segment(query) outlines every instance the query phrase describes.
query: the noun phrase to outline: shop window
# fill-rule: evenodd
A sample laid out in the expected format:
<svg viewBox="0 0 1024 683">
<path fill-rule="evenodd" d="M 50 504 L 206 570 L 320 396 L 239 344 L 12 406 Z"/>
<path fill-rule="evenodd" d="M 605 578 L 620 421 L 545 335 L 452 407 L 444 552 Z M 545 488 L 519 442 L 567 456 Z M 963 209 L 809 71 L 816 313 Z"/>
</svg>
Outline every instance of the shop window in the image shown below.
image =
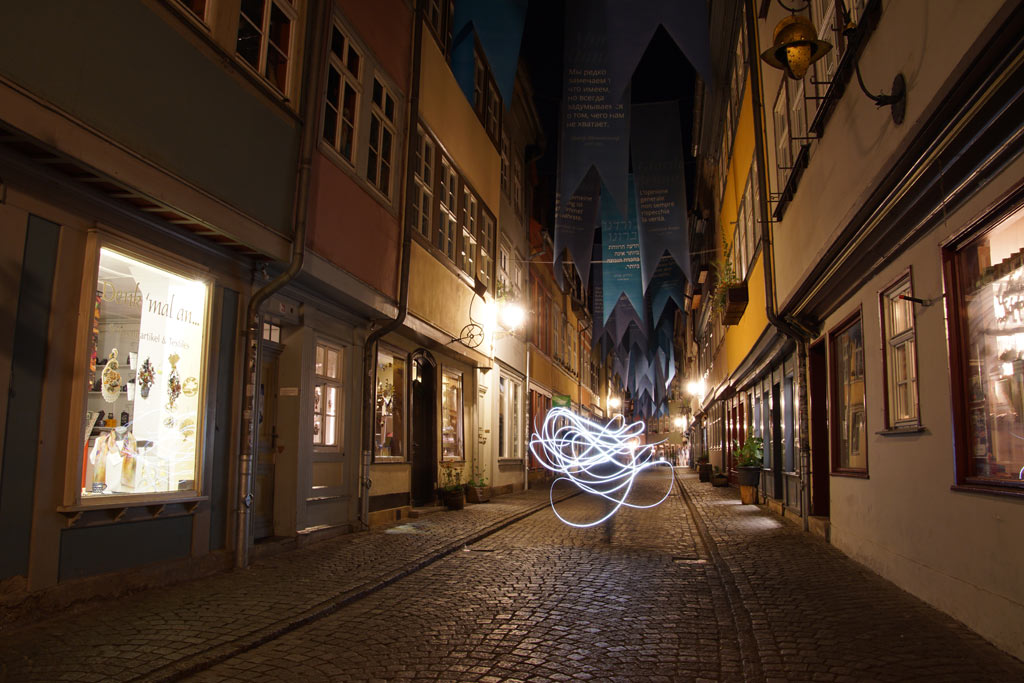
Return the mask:
<svg viewBox="0 0 1024 683">
<path fill-rule="evenodd" d="M 829 334 L 830 353 L 832 361 L 832 379 L 831 383 L 832 397 L 832 463 L 833 473 L 860 475 L 866 476 L 868 471 L 864 357 L 862 323 L 860 313 Z"/>
<path fill-rule="evenodd" d="M 354 143 L 356 135 L 356 124 L 359 107 L 360 85 L 360 71 L 363 60 L 360 52 L 352 43 L 336 23 L 332 28 L 332 33 L 328 57 L 326 97 L 323 125 L 323 139 L 347 162 L 354 163 Z"/>
<path fill-rule="evenodd" d="M 1024 207 L 1017 210 L 981 234 L 970 235 L 966 242 L 944 251 L 947 290 L 950 294 L 951 312 L 949 319 L 956 444 L 957 483 L 992 490 L 1024 492 Z"/>
<path fill-rule="evenodd" d="M 369 145 L 367 161 L 367 180 L 386 197 L 390 197 L 395 116 L 395 102 L 391 94 L 378 78 L 374 78 L 371 98 L 372 104 L 369 128 Z"/>
<path fill-rule="evenodd" d="M 386 350 L 380 350 L 378 354 L 376 373 L 375 417 L 375 461 L 380 462 L 405 462 L 404 447 L 406 363 L 404 356 Z"/>
<path fill-rule="evenodd" d="M 192 279 L 113 249 L 101 248 L 99 253 L 96 289 L 91 301 L 92 321 L 88 342 L 81 497 L 93 500 L 119 495 L 188 492 L 195 496 L 200 490 L 197 477 L 200 472 L 206 384 L 205 354 L 209 286 L 202 280 Z"/>
<path fill-rule="evenodd" d="M 464 460 L 463 405 L 463 377 L 461 372 L 449 369 L 445 369 L 442 375 L 441 426 L 441 455 L 443 461 L 451 461 Z"/>
<path fill-rule="evenodd" d="M 315 349 L 315 371 L 313 405 L 313 423 L 312 436 L 314 446 L 337 447 L 340 442 L 340 422 L 341 370 L 342 354 L 340 349 L 324 343 L 317 343 Z"/>
<path fill-rule="evenodd" d="M 415 194 L 414 203 L 414 224 L 418 230 L 425 238 L 429 239 L 432 222 L 433 192 L 434 143 L 422 128 L 417 127 L 416 154 L 414 169 Z"/>
<path fill-rule="evenodd" d="M 239 57 L 259 73 L 275 88 L 282 93 L 287 93 L 292 27 L 295 17 L 295 12 L 290 3 L 280 0 L 241 0 L 236 50 Z"/>
<path fill-rule="evenodd" d="M 909 272 L 881 294 L 881 320 L 884 343 L 884 368 L 886 387 L 884 411 L 885 427 L 889 429 L 905 427 L 915 427 L 919 425 L 916 356 L 916 339 L 913 302 L 905 298 L 914 296 Z"/>
</svg>

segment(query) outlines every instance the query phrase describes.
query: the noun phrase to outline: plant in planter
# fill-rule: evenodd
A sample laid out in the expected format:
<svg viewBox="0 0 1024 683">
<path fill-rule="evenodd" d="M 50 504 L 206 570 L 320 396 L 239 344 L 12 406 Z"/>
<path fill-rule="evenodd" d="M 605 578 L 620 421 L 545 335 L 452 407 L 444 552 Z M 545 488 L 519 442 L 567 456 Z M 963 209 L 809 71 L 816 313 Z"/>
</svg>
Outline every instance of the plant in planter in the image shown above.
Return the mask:
<svg viewBox="0 0 1024 683">
<path fill-rule="evenodd" d="M 464 508 L 465 504 L 465 485 L 461 482 L 462 473 L 461 469 L 451 466 L 443 466 L 443 474 L 442 497 L 447 508 L 453 510 L 459 510 Z"/>
<path fill-rule="evenodd" d="M 723 234 L 722 243 L 723 262 L 713 264 L 717 273 L 717 282 L 711 296 L 712 308 L 713 312 L 722 315 L 722 321 L 724 325 L 733 325 L 739 322 L 748 303 L 748 294 L 746 285 L 737 275 L 731 258 L 732 252 L 731 247 L 726 241 Z"/>
<path fill-rule="evenodd" d="M 716 466 L 715 471 L 711 478 L 712 486 L 719 487 L 725 487 L 729 485 L 727 475 L 719 470 Z"/>
<path fill-rule="evenodd" d="M 760 482 L 763 458 L 763 439 L 759 437 L 749 436 L 743 445 L 734 451 L 738 479 L 741 489 L 741 496 L 743 504 L 755 504 L 757 496 L 757 487 Z"/>
<path fill-rule="evenodd" d="M 469 503 L 483 503 L 489 501 L 490 491 L 486 478 L 481 475 L 479 471 L 475 471 L 472 478 L 469 479 L 466 484 L 466 498 Z"/>
</svg>

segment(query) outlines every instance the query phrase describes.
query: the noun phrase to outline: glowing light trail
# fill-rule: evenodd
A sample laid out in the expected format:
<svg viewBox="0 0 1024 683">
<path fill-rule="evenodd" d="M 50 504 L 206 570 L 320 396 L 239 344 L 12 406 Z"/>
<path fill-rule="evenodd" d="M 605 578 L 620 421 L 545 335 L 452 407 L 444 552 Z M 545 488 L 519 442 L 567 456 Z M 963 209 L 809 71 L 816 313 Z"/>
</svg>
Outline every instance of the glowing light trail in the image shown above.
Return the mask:
<svg viewBox="0 0 1024 683">
<path fill-rule="evenodd" d="M 592 527 L 602 523 L 614 515 L 623 506 L 638 509 L 655 507 L 665 500 L 671 492 L 672 478 L 670 478 L 664 495 L 655 503 L 644 505 L 628 502 L 628 497 L 639 474 L 648 468 L 665 466 L 671 470 L 671 464 L 662 459 L 653 460 L 653 445 L 640 445 L 640 437 L 644 431 L 644 422 L 628 424 L 620 414 L 605 426 L 580 416 L 564 408 L 557 407 L 549 410 L 539 433 L 535 433 L 530 443 L 530 451 L 545 468 L 559 475 L 552 484 L 549 496 L 554 513 L 565 524 L 580 528 Z M 595 521 L 581 524 L 567 520 L 555 509 L 553 494 L 555 485 L 560 481 L 569 481 L 584 491 L 605 498 L 612 505 L 606 514 Z"/>
</svg>

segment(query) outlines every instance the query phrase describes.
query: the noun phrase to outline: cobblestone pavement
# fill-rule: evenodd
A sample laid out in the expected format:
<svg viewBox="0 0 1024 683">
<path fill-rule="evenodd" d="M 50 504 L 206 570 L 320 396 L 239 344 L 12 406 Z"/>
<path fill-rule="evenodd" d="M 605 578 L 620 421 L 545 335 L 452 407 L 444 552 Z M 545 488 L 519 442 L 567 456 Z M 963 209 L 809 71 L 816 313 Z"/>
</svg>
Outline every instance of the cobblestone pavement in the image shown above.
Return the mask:
<svg viewBox="0 0 1024 683">
<path fill-rule="evenodd" d="M 546 506 L 546 491 L 502 498 L 461 512 L 441 513 L 383 532 L 358 534 L 262 561 L 255 568 L 142 594 L 6 635 L 0 644 L 1 680 L 160 680 L 183 677 L 194 681 L 587 680 L 997 681 L 1024 680 L 1024 664 L 1002 653 L 965 628 L 863 568 L 823 542 L 753 506 L 740 506 L 737 491 L 700 484 L 688 471 L 676 471 L 679 485 L 662 505 L 651 509 L 619 511 L 610 542 L 601 528 L 579 529 L 563 525 Z M 559 511 L 573 520 L 592 518 L 605 510 L 602 502 L 581 495 L 559 502 Z M 639 500 L 654 500 L 671 481 L 663 473 L 641 481 Z"/>
</svg>

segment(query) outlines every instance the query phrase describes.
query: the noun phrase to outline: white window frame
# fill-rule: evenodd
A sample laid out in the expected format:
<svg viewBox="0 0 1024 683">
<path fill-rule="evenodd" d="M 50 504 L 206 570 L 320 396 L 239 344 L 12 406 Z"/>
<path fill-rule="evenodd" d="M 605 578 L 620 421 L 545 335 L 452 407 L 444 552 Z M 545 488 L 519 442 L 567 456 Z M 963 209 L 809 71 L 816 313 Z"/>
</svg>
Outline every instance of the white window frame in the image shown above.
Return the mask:
<svg viewBox="0 0 1024 683">
<path fill-rule="evenodd" d="M 260 26 L 256 26 L 249 17 L 244 14 L 239 6 L 238 18 L 240 31 L 244 22 L 255 29 L 260 37 L 260 43 L 256 66 L 237 52 L 237 44 L 238 36 L 236 36 L 236 54 L 241 62 L 258 74 L 260 78 L 275 90 L 286 95 L 290 92 L 292 80 L 291 76 L 295 60 L 293 47 L 297 40 L 296 30 L 299 26 L 297 9 L 290 3 L 284 0 L 265 0 Z M 269 37 L 270 19 L 274 7 L 278 8 L 287 18 L 289 22 L 289 39 L 286 53 L 284 54 L 286 65 L 283 87 L 274 82 L 266 73 L 269 53 L 271 48 L 281 53 L 281 48 L 273 44 Z"/>
<path fill-rule="evenodd" d="M 465 384 L 463 371 L 449 367 L 442 367 L 442 379 L 441 383 L 442 397 L 441 436 L 441 462 L 457 462 L 465 460 L 465 416 L 464 412 L 465 400 Z M 459 389 L 459 404 L 456 408 L 457 427 L 451 449 L 445 443 L 445 427 L 444 402 L 446 398 L 446 381 L 454 381 L 457 380 Z"/>
<path fill-rule="evenodd" d="M 440 218 L 435 246 L 450 260 L 454 263 L 456 259 L 456 245 L 458 225 L 458 217 L 457 208 L 459 179 L 452 163 L 446 158 L 442 156 L 439 198 Z"/>
<path fill-rule="evenodd" d="M 493 248 L 495 236 L 495 221 L 487 211 L 480 211 L 477 259 L 478 279 L 490 289 L 492 285 L 492 276 Z"/>
<path fill-rule="evenodd" d="M 895 283 L 881 293 L 882 332 L 884 341 L 886 399 L 886 428 L 894 429 L 920 426 L 917 366 L 916 323 L 912 301 L 898 299 L 900 295 L 913 296 L 912 275 L 908 272 Z M 899 414 L 898 390 L 901 385 L 907 385 L 908 412 L 904 415 Z M 906 377 L 902 378 L 898 376 L 897 353 L 902 347 L 906 351 Z M 909 326 L 904 329 L 896 331 L 896 307 L 902 308 Z"/>
<path fill-rule="evenodd" d="M 479 201 L 468 186 L 463 186 L 462 201 L 460 220 L 461 235 L 458 254 L 457 265 L 465 274 L 472 278 L 476 273 L 477 243 L 477 226 L 479 219 Z"/>
<path fill-rule="evenodd" d="M 312 412 L 311 438 L 314 449 L 336 451 L 340 451 L 343 438 L 343 403 L 342 384 L 344 353 L 342 347 L 318 338 L 314 346 L 313 391 L 311 398 L 313 402 Z M 326 398 L 329 389 L 334 389 L 337 399 L 333 416 L 327 411 Z M 328 442 L 327 417 L 335 417 L 335 431 L 333 444 Z M 329 374 L 328 359 L 331 352 L 338 354 L 335 374 Z M 322 431 L 318 434 L 315 428 L 318 417 L 322 418 Z M 317 407 L 316 398 L 317 389 L 320 389 L 322 403 Z M 317 371 L 318 361 L 322 367 L 322 372 Z M 320 352 L 323 351 L 323 357 L 320 361 Z"/>
<path fill-rule="evenodd" d="M 419 233 L 429 240 L 431 236 L 431 228 L 433 224 L 433 189 L 434 169 L 436 162 L 436 153 L 433 141 L 421 126 L 417 126 L 416 153 L 414 172 L 415 193 L 413 215 L 413 221 Z"/>
<path fill-rule="evenodd" d="M 499 391 L 499 418 L 504 417 L 504 432 L 499 450 L 499 459 L 503 461 L 520 460 L 524 457 L 523 446 L 523 380 L 508 374 L 502 374 L 499 379 L 499 384 L 503 382 L 505 386 L 504 392 Z"/>
<path fill-rule="evenodd" d="M 775 142 L 775 158 L 778 175 L 779 192 L 783 189 L 788 181 L 790 172 L 793 166 L 792 149 L 789 122 L 789 111 L 785 78 L 780 84 L 773 108 L 773 114 Z"/>
<path fill-rule="evenodd" d="M 339 76 L 338 100 L 332 103 L 328 96 L 329 88 L 325 88 L 324 109 L 321 121 L 321 136 L 325 143 L 341 158 L 354 167 L 356 162 L 356 152 L 358 145 L 360 106 L 362 98 L 362 85 L 361 78 L 365 61 L 362 50 L 353 43 L 345 28 L 336 19 L 332 25 L 332 43 L 335 30 L 343 39 L 342 52 L 344 60 L 337 56 L 332 49 L 328 49 L 328 70 L 326 76 L 329 82 L 332 68 Z M 355 94 L 354 115 L 349 124 L 352 128 L 350 153 L 346 155 L 341 148 L 343 126 L 346 122 L 344 115 L 345 86 L 350 87 Z M 333 139 L 327 138 L 326 123 L 328 108 L 334 112 L 336 120 Z M 353 52 L 357 61 L 355 73 L 350 69 L 350 59 Z"/>
<path fill-rule="evenodd" d="M 398 107 L 389 87 L 379 75 L 375 75 L 372 83 L 370 118 L 368 125 L 366 176 L 367 182 L 389 200 L 394 186 L 394 153 L 397 143 L 396 119 Z M 374 94 L 379 84 L 381 92 L 381 98 L 379 103 Z M 385 150 L 385 134 L 390 135 L 390 142 Z M 374 136 L 375 122 L 378 135 Z M 387 113 L 390 105 L 390 115 Z"/>
</svg>

